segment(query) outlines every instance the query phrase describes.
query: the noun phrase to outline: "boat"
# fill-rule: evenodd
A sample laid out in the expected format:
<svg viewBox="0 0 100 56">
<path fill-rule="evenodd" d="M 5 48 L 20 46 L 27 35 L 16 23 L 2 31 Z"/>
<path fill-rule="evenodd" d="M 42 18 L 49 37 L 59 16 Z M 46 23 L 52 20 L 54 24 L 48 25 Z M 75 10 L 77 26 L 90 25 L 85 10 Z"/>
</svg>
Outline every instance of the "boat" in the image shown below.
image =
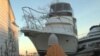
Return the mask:
<svg viewBox="0 0 100 56">
<path fill-rule="evenodd" d="M 44 56 L 46 53 L 46 51 L 48 47 L 48 39 L 49 39 L 51 34 L 55 34 L 53 35 L 57 36 L 59 44 L 63 49 L 65 53 L 69 55 L 69 56 L 73 55 L 77 52 L 78 44 L 77 33 L 76 18 L 74 17 L 72 8 L 70 4 L 71 3 L 61 2 L 56 2 L 58 3 L 53 3 L 50 5 L 50 9 L 48 14 L 47 15 L 48 18 L 45 24 L 45 27 L 41 28 L 43 29 L 38 29 L 39 27 L 32 28 L 32 24 L 30 27 L 28 24 L 28 27 L 26 26 L 21 29 L 21 30 L 25 35 L 29 37 L 36 47 L 36 48 L 38 51 L 40 56 Z M 28 19 L 29 20 L 31 17 L 28 18 Z M 33 19 L 35 19 L 34 17 Z"/>
<path fill-rule="evenodd" d="M 79 43 L 78 56 L 99 56 L 100 54 L 100 25 L 95 25 L 91 27 L 90 30 L 91 31 L 87 34 L 88 35 L 82 38 L 78 40 L 80 41 L 77 43 Z"/>
</svg>

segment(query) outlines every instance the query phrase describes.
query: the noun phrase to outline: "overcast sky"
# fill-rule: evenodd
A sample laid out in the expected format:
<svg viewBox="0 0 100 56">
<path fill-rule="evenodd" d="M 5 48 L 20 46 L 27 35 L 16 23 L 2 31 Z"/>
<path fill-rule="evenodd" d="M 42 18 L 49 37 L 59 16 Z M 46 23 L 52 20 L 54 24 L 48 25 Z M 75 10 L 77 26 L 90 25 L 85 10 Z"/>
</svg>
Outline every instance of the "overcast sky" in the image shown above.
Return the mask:
<svg viewBox="0 0 100 56">
<path fill-rule="evenodd" d="M 89 29 L 91 26 L 100 24 L 100 0 L 62 0 L 65 1 L 71 4 L 72 8 L 73 8 L 74 16 L 77 20 L 77 25 L 78 33 L 79 37 L 81 37 L 87 34 L 89 30 Z M 50 4 L 54 2 L 53 0 L 10 0 L 11 2 L 12 7 L 15 15 L 17 25 L 19 25 L 19 27 L 22 27 L 24 23 L 22 22 L 23 18 L 22 20 L 23 13 L 22 12 L 22 7 L 27 6 L 28 6 L 34 9 L 39 10 L 41 8 L 49 8 Z"/>
</svg>

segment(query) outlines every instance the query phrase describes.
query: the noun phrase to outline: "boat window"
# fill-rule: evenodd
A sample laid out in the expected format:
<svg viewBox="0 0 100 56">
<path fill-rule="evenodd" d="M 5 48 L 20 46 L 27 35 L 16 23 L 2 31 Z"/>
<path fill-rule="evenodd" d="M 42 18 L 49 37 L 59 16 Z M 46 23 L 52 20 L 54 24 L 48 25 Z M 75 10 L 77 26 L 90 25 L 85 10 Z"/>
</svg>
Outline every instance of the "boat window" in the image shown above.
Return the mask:
<svg viewBox="0 0 100 56">
<path fill-rule="evenodd" d="M 90 47 L 100 47 L 100 42 L 97 42 L 89 44 Z"/>
</svg>

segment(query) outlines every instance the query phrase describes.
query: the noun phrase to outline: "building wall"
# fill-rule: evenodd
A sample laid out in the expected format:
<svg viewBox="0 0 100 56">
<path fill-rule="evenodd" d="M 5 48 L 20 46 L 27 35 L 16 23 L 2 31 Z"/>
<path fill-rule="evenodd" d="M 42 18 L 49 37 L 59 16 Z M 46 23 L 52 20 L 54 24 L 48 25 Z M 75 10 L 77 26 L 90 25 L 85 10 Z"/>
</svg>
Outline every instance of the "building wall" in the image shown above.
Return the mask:
<svg viewBox="0 0 100 56">
<path fill-rule="evenodd" d="M 14 36 L 14 41 L 16 44 L 15 43 L 16 46 L 15 47 L 17 48 L 16 52 L 18 55 L 18 43 L 17 34 L 15 33 L 18 33 L 18 29 L 17 26 L 16 26 L 12 23 L 14 23 L 14 17 L 11 7 L 9 5 L 9 0 L 0 0 L 0 53 L 1 51 L 0 56 L 4 56 L 8 55 L 7 52 L 7 50 L 11 48 L 11 47 L 7 45 L 9 45 L 8 42 L 10 41 L 9 38 L 10 37 L 8 33 L 9 32 L 8 29 L 8 25 L 9 25 L 8 21 L 9 21 L 11 26 L 10 25 L 11 29 L 11 32 L 14 32 L 13 38 Z M 12 53 L 8 54 L 11 55 L 11 54 Z M 14 53 L 13 55 L 15 55 Z"/>
<path fill-rule="evenodd" d="M 8 36 L 8 5 L 7 7 L 8 3 L 7 0 L 0 0 L 0 46 L 2 50 L 0 50 L 0 51 L 4 52 L 1 54 L 0 52 L 0 55 L 4 55 L 5 47 L 5 40 L 6 42 L 5 38 L 6 40 Z"/>
</svg>

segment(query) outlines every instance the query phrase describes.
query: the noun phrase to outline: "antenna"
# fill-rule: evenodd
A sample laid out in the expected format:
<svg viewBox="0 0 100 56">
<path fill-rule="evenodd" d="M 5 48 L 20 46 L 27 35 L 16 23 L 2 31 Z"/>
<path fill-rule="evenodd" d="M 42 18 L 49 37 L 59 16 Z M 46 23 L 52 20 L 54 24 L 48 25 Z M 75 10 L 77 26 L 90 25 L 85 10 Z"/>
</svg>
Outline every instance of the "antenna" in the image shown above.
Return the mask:
<svg viewBox="0 0 100 56">
<path fill-rule="evenodd" d="M 59 2 L 59 0 L 56 0 L 56 2 Z"/>
<path fill-rule="evenodd" d="M 62 2 L 68 2 L 68 0 L 55 0 L 55 3 Z"/>
<path fill-rule="evenodd" d="M 52 3 L 58 3 L 60 1 L 58 0 L 52 0 L 51 4 Z"/>
</svg>

